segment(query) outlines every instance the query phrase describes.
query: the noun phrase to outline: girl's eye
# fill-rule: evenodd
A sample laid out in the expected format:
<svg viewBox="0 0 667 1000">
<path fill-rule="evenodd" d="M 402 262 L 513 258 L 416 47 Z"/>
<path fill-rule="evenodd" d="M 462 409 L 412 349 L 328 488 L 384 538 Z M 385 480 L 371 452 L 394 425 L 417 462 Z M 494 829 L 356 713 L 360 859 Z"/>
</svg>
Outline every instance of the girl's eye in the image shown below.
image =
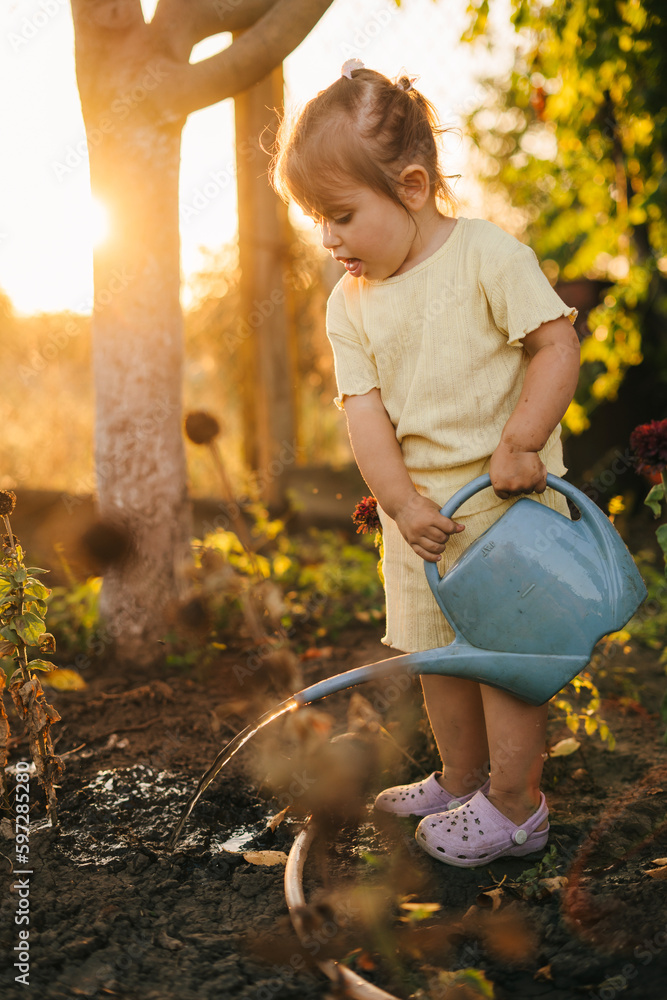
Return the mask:
<svg viewBox="0 0 667 1000">
<path fill-rule="evenodd" d="M 352 217 L 352 213 L 348 213 L 348 214 L 341 218 L 334 220 L 338 225 L 344 225 L 350 222 Z"/>
</svg>

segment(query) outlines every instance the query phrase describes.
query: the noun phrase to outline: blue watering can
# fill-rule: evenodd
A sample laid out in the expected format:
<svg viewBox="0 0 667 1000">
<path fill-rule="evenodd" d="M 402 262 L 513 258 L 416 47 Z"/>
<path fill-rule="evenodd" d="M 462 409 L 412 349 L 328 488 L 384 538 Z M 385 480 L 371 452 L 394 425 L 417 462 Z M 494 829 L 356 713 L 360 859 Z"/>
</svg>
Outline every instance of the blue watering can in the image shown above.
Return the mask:
<svg viewBox="0 0 667 1000">
<path fill-rule="evenodd" d="M 583 492 L 550 473 L 546 484 L 572 501 L 582 514 L 577 522 L 528 497 L 517 500 L 485 533 L 475 540 L 441 578 L 435 563 L 425 562 L 426 576 L 437 603 L 456 634 L 449 646 L 396 656 L 328 678 L 292 695 L 299 707 L 351 686 L 401 673 L 458 676 L 501 688 L 533 705 L 544 704 L 587 665 L 598 639 L 625 626 L 648 593 L 630 554 L 611 522 Z M 440 512 L 449 519 L 464 502 L 491 484 L 489 475 L 480 476 L 454 494 Z"/>
<path fill-rule="evenodd" d="M 448 646 L 393 657 L 344 672 L 305 688 L 243 730 L 218 754 L 187 803 L 169 844 L 173 848 L 197 800 L 230 758 L 262 728 L 288 712 L 359 684 L 403 674 L 434 674 L 463 677 L 500 688 L 535 706 L 545 703 L 587 665 L 599 638 L 624 626 L 648 594 L 630 554 L 609 520 L 587 496 L 560 478 L 548 474 L 546 484 L 572 501 L 582 514 L 576 522 L 529 498 L 518 499 L 485 533 L 473 542 L 441 579 L 435 563 L 425 562 L 427 578 L 437 603 L 455 632 L 455 640 Z M 458 491 L 440 511 L 450 519 L 463 503 L 492 482 L 485 474 Z"/>
</svg>

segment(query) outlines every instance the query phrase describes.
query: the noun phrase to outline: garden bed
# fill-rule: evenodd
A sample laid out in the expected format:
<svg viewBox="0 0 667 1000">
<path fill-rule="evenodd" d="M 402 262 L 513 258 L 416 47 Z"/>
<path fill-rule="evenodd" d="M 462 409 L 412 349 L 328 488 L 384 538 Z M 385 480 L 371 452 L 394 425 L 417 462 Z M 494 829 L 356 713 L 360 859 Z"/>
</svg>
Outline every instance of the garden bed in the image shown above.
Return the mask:
<svg viewBox="0 0 667 1000">
<path fill-rule="evenodd" d="M 667 854 L 667 759 L 657 712 L 665 677 L 656 652 L 632 645 L 605 657 L 604 715 L 618 741 L 612 752 L 592 736 L 571 756 L 550 759 L 545 772 L 558 874 L 568 878 L 566 886 L 538 899 L 537 879 L 520 879 L 540 859 L 512 860 L 473 870 L 453 869 L 422 855 L 412 839 L 415 821 L 374 821 L 363 806 L 383 784 L 416 777 L 434 765 L 415 686 L 395 697 L 386 689 L 362 689 L 367 702 L 381 710 L 389 733 L 415 758 L 412 762 L 363 721 L 364 706 L 346 693 L 287 719 L 242 750 L 203 795 L 173 853 L 165 845 L 188 795 L 221 746 L 260 711 L 281 699 L 280 692 L 235 691 L 233 650 L 213 672 L 119 670 L 111 663 L 90 677 L 86 692 L 52 692 L 50 698 L 65 720 L 53 730 L 67 767 L 59 791 L 61 831 L 45 826 L 41 791 L 31 782 L 29 983 L 36 994 L 49 1000 L 114 997 L 148 1000 L 184 998 L 310 998 L 331 996 L 335 990 L 316 965 L 324 957 L 347 961 L 353 969 L 400 997 L 481 997 L 488 981 L 499 999 L 524 997 L 662 1000 L 667 966 L 667 881 L 648 875 Z M 262 866 L 248 851 L 287 852 L 306 812 L 315 809 L 324 825 L 324 838 L 308 859 L 305 884 L 311 939 L 300 943 L 291 928 L 283 894 L 283 865 Z M 351 727 L 357 731 L 354 753 L 361 764 L 360 744 L 369 750 L 356 809 L 351 816 L 317 790 L 334 785 L 329 738 Z M 310 651 L 303 664 L 307 682 L 387 655 L 377 629 L 354 627 L 319 659 Z M 19 897 L 9 870 L 15 843 L 0 839 L 4 891 L 0 909 L 1 991 L 6 1000 L 25 995 L 13 969 L 20 928 L 15 922 Z M 466 986 L 449 974 L 469 967 L 484 975 Z M 625 675 L 643 692 L 641 705 L 622 688 Z M 560 722 L 551 726 L 550 744 L 569 734 Z M 291 807 L 273 831 L 266 823 L 286 805 Z M 27 759 L 24 743 L 14 744 L 12 760 Z"/>
</svg>

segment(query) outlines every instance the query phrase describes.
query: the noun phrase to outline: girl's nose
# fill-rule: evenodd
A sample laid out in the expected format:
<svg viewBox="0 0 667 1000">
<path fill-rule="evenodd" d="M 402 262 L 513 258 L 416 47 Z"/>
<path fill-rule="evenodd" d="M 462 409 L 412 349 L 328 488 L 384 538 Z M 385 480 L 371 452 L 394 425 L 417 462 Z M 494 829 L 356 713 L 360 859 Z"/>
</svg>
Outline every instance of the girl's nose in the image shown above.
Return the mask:
<svg viewBox="0 0 667 1000">
<path fill-rule="evenodd" d="M 329 222 L 325 221 L 322 224 L 322 244 L 325 249 L 331 250 L 340 245 L 340 240 L 337 235 L 336 236 Z"/>
</svg>

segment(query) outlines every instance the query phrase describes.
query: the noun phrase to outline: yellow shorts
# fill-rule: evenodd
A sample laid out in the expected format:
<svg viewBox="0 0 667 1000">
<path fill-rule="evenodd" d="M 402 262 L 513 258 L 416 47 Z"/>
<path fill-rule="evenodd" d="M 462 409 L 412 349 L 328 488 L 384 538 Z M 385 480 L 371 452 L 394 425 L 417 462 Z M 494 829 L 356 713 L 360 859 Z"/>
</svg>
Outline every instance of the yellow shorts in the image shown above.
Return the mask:
<svg viewBox="0 0 667 1000">
<path fill-rule="evenodd" d="M 454 633 L 438 606 L 426 579 L 423 561 L 402 537 L 394 521 L 378 508 L 383 528 L 384 553 L 382 567 L 385 583 L 386 611 L 386 633 L 381 642 L 395 649 L 405 652 L 415 652 L 447 645 L 453 641 Z M 466 515 L 464 504 L 461 509 L 462 514 L 456 513 L 454 519 L 465 526 L 465 531 L 451 535 L 439 566 L 441 574 L 458 559 L 462 552 L 521 497 L 514 497 L 506 501 L 497 498 L 497 503 L 489 509 Z M 548 489 L 542 494 L 531 494 L 531 498 L 569 517 L 569 511 L 565 498 L 554 490 Z"/>
</svg>

